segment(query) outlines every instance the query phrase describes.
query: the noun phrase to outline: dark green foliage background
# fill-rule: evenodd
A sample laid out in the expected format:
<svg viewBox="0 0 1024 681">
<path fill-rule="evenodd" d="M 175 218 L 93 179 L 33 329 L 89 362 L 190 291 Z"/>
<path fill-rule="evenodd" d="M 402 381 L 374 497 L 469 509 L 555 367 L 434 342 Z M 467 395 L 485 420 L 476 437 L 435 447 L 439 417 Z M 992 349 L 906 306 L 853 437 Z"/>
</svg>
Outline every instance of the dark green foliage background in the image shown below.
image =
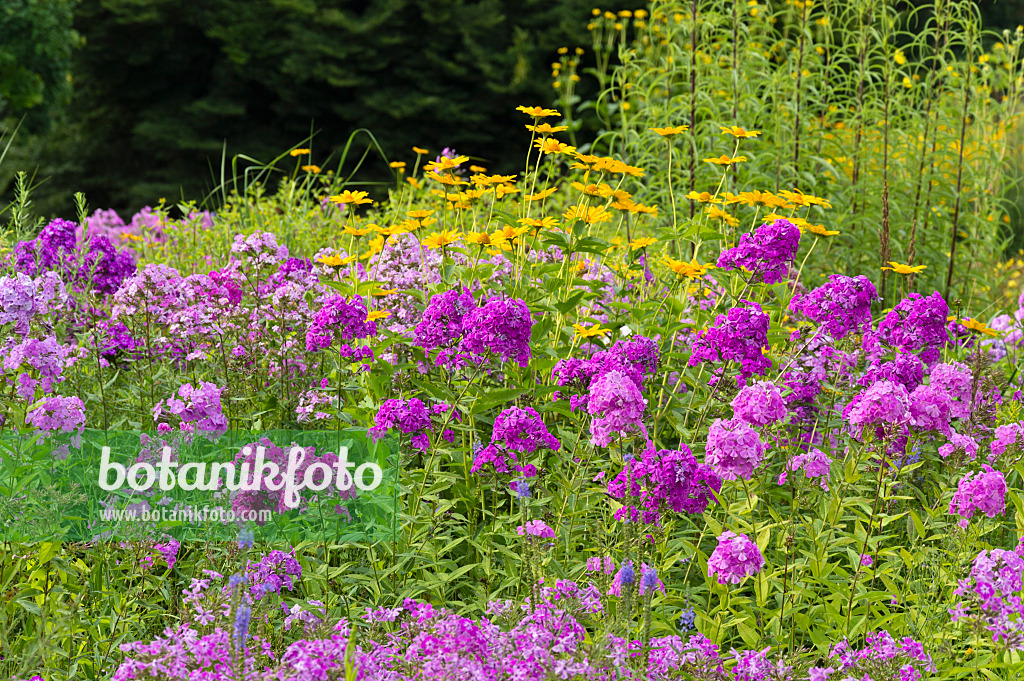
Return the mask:
<svg viewBox="0 0 1024 681">
<path fill-rule="evenodd" d="M 559 46 L 590 46 L 586 26 L 593 5 L 582 0 L 172 0 L 0 0 L 0 130 L 10 131 L 25 117 L 12 148 L 0 168 L 0 207 L 11 197 L 11 180 L 16 170 L 34 173 L 33 207 L 40 214 L 73 215 L 73 192 L 84 191 L 92 207 L 111 207 L 128 214 L 159 199 L 201 199 L 218 181 L 222 154 L 245 154 L 264 162 L 300 143 L 314 130 L 312 162 L 329 168 L 328 159 L 358 127 L 371 130 L 389 157 L 409 160 L 414 143 L 436 153 L 447 145 L 474 157 L 494 171 L 516 172 L 527 137 L 516 105 L 552 104 L 550 67 Z M 989 27 L 1013 27 L 1024 20 L 1024 0 L 984 0 L 979 4 Z M 387 176 L 384 163 L 374 158 L 359 177 L 381 179 Z M 644 2 L 601 5 L 602 9 L 638 9 Z M 591 98 L 584 78 L 582 99 Z"/>
<path fill-rule="evenodd" d="M 69 100 L 71 92 L 70 74 L 72 50 L 79 40 L 72 29 L 72 13 L 70 0 L 0 0 L 0 122 L 9 117 L 24 117 L 23 126 L 26 131 L 38 132 L 47 130 Z"/>
<path fill-rule="evenodd" d="M 225 142 L 228 156 L 240 153 L 265 161 L 300 143 L 315 129 L 313 163 L 320 164 L 360 126 L 371 130 L 389 156 L 411 161 L 413 144 L 438 152 L 446 145 L 479 158 L 494 171 L 518 164 L 527 136 L 517 104 L 548 104 L 553 98 L 549 67 L 562 45 L 586 45 L 590 4 L 579 0 L 374 0 L 363 2 L 346 0 L 83 0 L 74 7 L 74 26 L 85 42 L 73 55 L 74 93 L 64 125 L 45 138 L 23 135 L 0 171 L 0 187 L 17 171 L 39 167 L 33 199 L 38 212 L 72 213 L 72 193 L 83 190 L 92 206 L 131 211 L 158 199 L 201 198 L 214 182 Z"/>
</svg>

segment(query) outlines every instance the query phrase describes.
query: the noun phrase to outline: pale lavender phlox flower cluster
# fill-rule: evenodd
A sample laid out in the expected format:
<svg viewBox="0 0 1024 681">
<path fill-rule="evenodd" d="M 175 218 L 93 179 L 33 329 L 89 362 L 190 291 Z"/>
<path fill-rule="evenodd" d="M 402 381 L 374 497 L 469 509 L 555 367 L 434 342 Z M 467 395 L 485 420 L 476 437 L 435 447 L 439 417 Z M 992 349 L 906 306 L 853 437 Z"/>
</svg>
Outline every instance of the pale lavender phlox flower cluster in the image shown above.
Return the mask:
<svg viewBox="0 0 1024 681">
<path fill-rule="evenodd" d="M 1024 585 L 1024 559 L 1019 554 L 1020 546 L 1017 553 L 997 548 L 982 552 L 974 559 L 969 578 L 960 580 L 955 593 L 963 598 L 950 612 L 953 622 L 967 622 L 977 624 L 991 633 L 993 642 L 1010 650 L 1024 650 L 1024 602 L 1019 595 Z"/>
<path fill-rule="evenodd" d="M 227 420 L 222 411 L 221 397 L 224 389 L 212 383 L 204 382 L 197 386 L 193 386 L 189 383 L 182 384 L 178 390 L 176 396 L 161 402 L 154 407 L 153 418 L 156 423 L 167 423 L 167 416 L 179 418 L 179 429 L 184 432 L 221 433 L 227 429 Z"/>
</svg>

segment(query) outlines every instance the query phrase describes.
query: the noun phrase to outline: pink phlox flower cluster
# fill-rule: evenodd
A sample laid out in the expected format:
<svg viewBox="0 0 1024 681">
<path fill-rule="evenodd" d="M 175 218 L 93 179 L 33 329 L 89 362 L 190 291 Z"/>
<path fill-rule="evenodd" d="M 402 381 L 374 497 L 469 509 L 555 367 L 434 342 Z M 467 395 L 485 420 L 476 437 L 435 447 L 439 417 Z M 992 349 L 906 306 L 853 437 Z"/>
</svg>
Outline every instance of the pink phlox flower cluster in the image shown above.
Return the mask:
<svg viewBox="0 0 1024 681">
<path fill-rule="evenodd" d="M 844 678 L 860 679 L 860 674 L 869 679 L 894 679 L 898 678 L 902 681 L 916 681 L 922 678 L 921 671 L 936 673 L 936 668 L 930 655 L 926 653 L 921 643 L 909 637 L 897 640 L 888 632 L 883 630 L 867 633 L 863 649 L 855 649 L 845 640 L 835 644 L 830 652 L 830 657 L 838 664 L 837 671 L 846 675 Z"/>
<path fill-rule="evenodd" d="M 796 455 L 790 458 L 783 472 L 778 479 L 778 484 L 783 485 L 788 477 L 788 473 L 803 470 L 807 479 L 812 480 L 816 479 L 823 490 L 829 491 L 828 483 L 830 476 L 831 459 L 824 452 L 817 448 L 811 448 L 808 452 Z"/>
<path fill-rule="evenodd" d="M 880 426 L 890 432 L 909 421 L 910 417 L 909 405 L 909 396 L 904 386 L 883 380 L 873 384 L 866 390 L 856 395 L 844 409 L 842 414 L 849 424 L 859 431 L 868 426 Z"/>
<path fill-rule="evenodd" d="M 493 466 L 495 473 L 504 474 L 512 472 L 509 466 L 510 462 L 515 465 L 515 470 L 527 477 L 535 477 L 536 471 L 532 464 L 520 464 L 516 454 L 532 454 L 539 449 L 549 449 L 557 452 L 561 445 L 557 438 L 550 434 L 540 415 L 532 408 L 509 407 L 502 411 L 495 420 L 490 444 L 476 451 L 471 472 L 475 473 L 481 471 L 488 465 Z"/>
<path fill-rule="evenodd" d="M 301 566 L 294 556 L 294 549 L 289 554 L 279 550 L 273 550 L 269 553 L 261 557 L 259 561 L 248 561 L 245 574 L 246 582 L 250 584 L 249 593 L 253 601 L 258 601 L 270 593 L 281 593 L 282 588 L 293 592 L 300 583 L 302 572 Z"/>
<path fill-rule="evenodd" d="M 990 466 L 983 464 L 983 472 L 972 471 L 967 473 L 959 482 L 957 490 L 954 494 L 949 506 L 949 513 L 958 515 L 965 519 L 971 519 L 976 511 L 980 511 L 988 517 L 993 518 L 1001 513 L 1005 506 L 1006 483 L 1003 473 L 995 470 Z"/>
<path fill-rule="evenodd" d="M 647 403 L 640 389 L 629 376 L 619 370 L 611 370 L 596 377 L 591 383 L 587 405 L 587 411 L 592 417 L 590 425 L 591 441 L 595 447 L 607 447 L 618 438 L 641 435 L 648 440 L 647 430 L 642 420 Z"/>
<path fill-rule="evenodd" d="M 765 561 L 757 545 L 744 534 L 737 534 L 727 530 L 718 537 L 718 544 L 708 559 L 708 577 L 717 576 L 719 584 L 738 584 L 746 577 L 759 573 L 765 565 Z"/>
<path fill-rule="evenodd" d="M 0 325 L 13 324 L 14 333 L 26 337 L 30 331 L 30 323 L 35 316 L 44 315 L 53 310 L 62 308 L 67 304 L 68 296 L 63 283 L 57 273 L 48 271 L 34 278 L 22 272 L 0 278 Z"/>
<path fill-rule="evenodd" d="M 953 622 L 968 622 L 977 624 L 991 633 L 993 642 L 1012 650 L 1024 650 L 1024 602 L 1019 595 L 1024 585 L 1024 558 L 1019 554 L 1024 553 L 1019 545 L 1016 551 L 997 549 L 980 552 L 973 562 L 969 578 L 960 581 L 954 593 L 963 599 L 949 611 Z"/>
<path fill-rule="evenodd" d="M 994 438 L 991 443 L 990 448 L 991 454 L 993 459 L 1003 456 L 1007 450 L 1015 447 L 1019 447 L 1024 439 L 1024 422 L 1016 422 L 997 427 L 994 433 Z"/>
<path fill-rule="evenodd" d="M 864 346 L 869 353 L 877 356 L 885 347 L 906 353 L 917 353 L 925 364 L 931 366 L 939 360 L 942 350 L 950 341 L 950 335 L 947 327 L 948 305 L 937 291 L 928 297 L 912 292 L 898 302 L 879 324 L 876 333 L 865 335 Z"/>
<path fill-rule="evenodd" d="M 760 466 L 766 447 L 755 430 L 739 419 L 722 420 L 717 418 L 709 428 L 706 447 L 706 461 L 725 480 L 750 479 L 754 470 Z"/>
<path fill-rule="evenodd" d="M 969 460 L 975 460 L 979 450 L 979 444 L 973 437 L 953 432 L 950 436 L 949 442 L 940 446 L 938 452 L 943 458 L 947 458 L 956 451 L 960 451 L 964 452 Z"/>
<path fill-rule="evenodd" d="M 376 322 L 367 321 L 367 307 L 362 297 L 357 295 L 350 300 L 338 294 L 328 294 L 321 301 L 321 306 L 314 315 L 306 334 L 306 351 L 313 352 L 330 347 L 334 341 L 344 342 L 359 339 L 369 338 L 377 334 Z"/>
<path fill-rule="evenodd" d="M 735 418 L 757 427 L 772 425 L 784 419 L 787 413 L 786 404 L 777 386 L 772 382 L 761 381 L 743 386 L 731 403 Z"/>
<path fill-rule="evenodd" d="M 953 434 L 950 422 L 953 417 L 953 403 L 948 393 L 939 386 L 930 384 L 918 386 L 909 396 L 910 404 L 910 422 L 914 427 L 927 431 L 937 431 L 949 437 Z"/>
<path fill-rule="evenodd" d="M 537 518 L 533 520 L 528 521 L 523 525 L 517 527 L 517 534 L 520 536 L 529 536 L 540 539 L 546 538 L 555 539 L 555 533 L 553 529 L 545 523 Z"/>
</svg>

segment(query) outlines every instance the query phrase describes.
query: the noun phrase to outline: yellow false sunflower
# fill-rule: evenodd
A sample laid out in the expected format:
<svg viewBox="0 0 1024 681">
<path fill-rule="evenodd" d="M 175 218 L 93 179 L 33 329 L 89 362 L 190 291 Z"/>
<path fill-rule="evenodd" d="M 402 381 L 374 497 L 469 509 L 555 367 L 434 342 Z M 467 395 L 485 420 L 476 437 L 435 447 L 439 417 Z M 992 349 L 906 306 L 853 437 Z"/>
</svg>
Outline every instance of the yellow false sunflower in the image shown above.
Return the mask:
<svg viewBox="0 0 1024 681">
<path fill-rule="evenodd" d="M 756 138 L 760 133 L 760 131 L 748 131 L 741 127 L 737 126 L 720 126 L 721 128 L 722 134 L 728 134 L 738 139 L 745 138 Z"/>
<path fill-rule="evenodd" d="M 391 311 L 381 310 L 367 312 L 366 322 L 372 322 L 380 319 L 384 319 L 392 315 Z"/>
<path fill-rule="evenodd" d="M 702 192 L 690 191 L 684 198 L 701 203 L 721 203 L 720 199 L 715 198 L 715 196 L 708 192 Z"/>
<path fill-rule="evenodd" d="M 551 187 L 542 191 L 524 196 L 527 201 L 535 201 L 542 200 L 546 198 L 555 192 L 559 188 L 555 187 Z"/>
<path fill-rule="evenodd" d="M 884 266 L 880 269 L 892 271 L 898 274 L 914 274 L 922 272 L 927 266 L 925 265 L 913 266 L 906 264 L 902 264 L 890 261 L 889 264 L 891 267 Z"/>
<path fill-rule="evenodd" d="M 669 137 L 687 132 L 689 129 L 689 125 L 679 125 L 681 126 L 658 128 L 650 128 L 648 129 L 664 137 Z"/>
<path fill-rule="evenodd" d="M 575 205 L 569 207 L 563 215 L 567 222 L 572 222 L 577 220 L 581 220 L 588 224 L 594 224 L 600 222 L 610 222 L 613 216 L 600 206 L 591 206 L 587 207 Z"/>
<path fill-rule="evenodd" d="M 534 118 L 556 117 L 560 117 L 561 115 L 557 110 L 544 108 L 536 106 L 532 107 L 521 106 L 517 106 L 516 110 Z"/>
<path fill-rule="evenodd" d="M 719 158 L 706 158 L 702 161 L 725 166 L 747 161 L 746 156 L 730 157 L 722 154 Z"/>
<path fill-rule="evenodd" d="M 538 139 L 534 141 L 534 146 L 541 150 L 542 153 L 547 154 L 557 153 L 571 155 L 577 148 L 561 142 L 554 138 L 548 137 L 549 138 Z"/>
<path fill-rule="evenodd" d="M 355 191 L 345 190 L 339 194 L 328 198 L 332 203 L 350 205 L 359 205 L 372 203 L 372 199 L 368 199 L 368 192 L 364 191 Z"/>
<path fill-rule="evenodd" d="M 542 123 L 537 125 L 532 125 L 528 124 L 524 126 L 526 129 L 539 134 L 552 134 L 567 131 L 569 126 L 552 126 L 547 123 Z"/>
<path fill-rule="evenodd" d="M 611 331 L 611 329 L 601 328 L 599 323 L 589 327 L 585 327 L 577 323 L 573 325 L 576 335 L 584 338 L 588 338 L 605 335 Z"/>
<path fill-rule="evenodd" d="M 657 239 L 648 237 L 634 240 L 629 245 L 632 250 L 637 250 L 657 243 Z"/>
<path fill-rule="evenodd" d="M 433 232 L 427 237 L 423 239 L 422 244 L 426 247 L 432 249 L 438 249 L 456 243 L 462 236 L 461 232 L 450 230 L 444 230 L 441 232 Z"/>
</svg>

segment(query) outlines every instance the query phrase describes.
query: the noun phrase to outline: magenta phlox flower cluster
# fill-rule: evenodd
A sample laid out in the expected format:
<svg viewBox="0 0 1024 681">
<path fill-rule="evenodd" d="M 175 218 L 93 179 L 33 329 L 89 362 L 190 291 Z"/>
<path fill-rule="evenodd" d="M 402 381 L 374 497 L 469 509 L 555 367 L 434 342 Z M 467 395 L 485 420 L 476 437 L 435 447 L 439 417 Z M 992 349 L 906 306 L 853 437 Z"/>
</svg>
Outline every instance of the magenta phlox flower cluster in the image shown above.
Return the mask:
<svg viewBox="0 0 1024 681">
<path fill-rule="evenodd" d="M 761 381 L 743 386 L 731 403 L 734 411 L 734 417 L 755 427 L 764 427 L 780 422 L 786 417 L 787 411 L 786 404 L 778 388 L 774 383 Z"/>
<path fill-rule="evenodd" d="M 642 420 L 647 403 L 640 389 L 628 375 L 618 370 L 611 370 L 596 377 L 591 383 L 587 404 L 587 411 L 592 417 L 590 425 L 591 441 L 595 447 L 606 447 L 619 438 L 640 435 L 648 439 L 647 429 Z"/>
<path fill-rule="evenodd" d="M 866 390 L 856 395 L 844 409 L 842 414 L 849 424 L 859 431 L 868 426 L 878 426 L 891 433 L 895 428 L 904 424 L 910 420 L 910 398 L 904 386 L 883 380 L 874 383 Z"/>
<path fill-rule="evenodd" d="M 156 323 L 169 323 L 172 310 L 179 309 L 178 296 L 182 287 L 183 279 L 177 270 L 163 264 L 149 263 L 129 277 L 113 296 L 112 319 L 118 319 L 122 316 L 140 315 Z"/>
<path fill-rule="evenodd" d="M 222 411 L 221 397 L 224 389 L 208 382 L 203 382 L 197 388 L 188 383 L 182 384 L 177 391 L 177 395 L 158 404 L 153 411 L 154 422 L 163 422 L 168 414 L 180 419 L 179 429 L 186 432 L 223 433 L 227 428 L 227 420 Z"/>
<path fill-rule="evenodd" d="M 58 272 L 78 290 L 89 289 L 100 294 L 109 295 L 115 292 L 125 280 L 135 272 L 136 266 L 133 256 L 127 250 L 119 252 L 106 236 L 100 235 L 89 237 L 79 244 L 77 236 L 78 226 L 74 223 L 56 218 L 46 225 L 35 239 L 18 243 L 14 250 L 15 265 L 19 271 L 34 276 L 50 271 Z"/>
<path fill-rule="evenodd" d="M 497 474 L 506 474 L 512 472 L 509 464 L 514 464 L 514 470 L 528 477 L 535 477 L 536 471 L 532 464 L 520 464 L 515 453 L 532 454 L 539 449 L 549 449 L 557 452 L 561 445 L 557 438 L 549 433 L 540 415 L 532 408 L 509 407 L 502 411 L 495 420 L 490 444 L 476 451 L 471 472 L 476 473 L 491 465 Z"/>
<path fill-rule="evenodd" d="M 871 304 L 880 298 L 873 284 L 864 274 L 853 277 L 842 275 L 831 275 L 825 284 L 806 294 L 794 297 L 790 304 L 790 309 L 806 318 L 819 324 L 824 332 L 835 340 L 839 341 L 851 333 L 863 333 L 871 328 Z"/>
<path fill-rule="evenodd" d="M 469 290 L 457 288 L 433 295 L 422 315 L 420 322 L 416 325 L 413 336 L 415 343 L 424 349 L 427 354 L 439 349 L 443 351 L 452 349 L 464 335 L 466 318 L 476 307 L 476 303 Z M 438 356 L 438 362 L 442 363 L 442 357 Z"/>
<path fill-rule="evenodd" d="M 768 334 L 770 319 L 756 303 L 746 302 L 744 307 L 733 307 L 724 315 L 717 316 L 714 326 L 698 334 L 689 363 L 692 366 L 702 362 L 738 362 L 740 366 L 736 380 L 741 384 L 752 375 L 763 375 L 771 366 L 771 361 L 764 356 L 763 350 L 768 344 Z"/>
<path fill-rule="evenodd" d="M 60 270 L 65 262 L 73 260 L 77 250 L 77 224 L 61 219 L 54 219 L 45 225 L 38 235 L 32 240 L 19 242 L 14 249 L 15 264 L 18 270 L 32 276 L 45 271 Z"/>
<path fill-rule="evenodd" d="M 746 423 L 738 419 L 723 420 L 717 418 L 709 428 L 706 447 L 706 461 L 725 480 L 750 479 L 755 469 L 760 466 L 766 447 L 755 430 Z"/>
<path fill-rule="evenodd" d="M 642 388 L 646 379 L 655 375 L 659 365 L 659 348 L 656 340 L 642 336 L 636 336 L 626 340 L 619 340 L 606 350 L 598 351 L 588 358 L 570 358 L 558 361 L 552 371 L 552 377 L 558 385 L 576 393 L 581 393 L 587 391 L 594 378 L 610 371 L 617 370 L 628 376 L 638 387 Z M 571 395 L 570 406 L 573 411 L 586 399 L 579 395 Z M 554 396 L 556 400 L 561 398 L 561 392 L 556 392 Z"/>
<path fill-rule="evenodd" d="M 545 523 L 538 519 L 534 519 L 525 523 L 517 528 L 517 535 L 533 537 L 540 539 L 548 538 L 555 539 L 555 533 L 553 529 Z"/>
<path fill-rule="evenodd" d="M 519 299 L 508 299 L 493 297 L 481 306 L 472 310 L 468 315 L 464 324 L 465 335 L 460 345 L 462 351 L 476 355 L 494 356 L 504 362 L 516 362 L 521 367 L 526 367 L 532 354 L 529 345 L 533 319 L 525 302 Z"/>
<path fill-rule="evenodd" d="M 370 435 L 376 440 L 382 439 L 389 429 L 395 429 L 406 435 L 412 435 L 411 442 L 412 446 L 425 452 L 429 446 L 429 437 L 431 430 L 431 418 L 426 406 L 419 398 L 411 398 L 407 400 L 395 399 L 386 400 L 378 410 L 376 418 L 376 425 L 369 430 Z"/>
<path fill-rule="evenodd" d="M 897 303 L 879 324 L 876 333 L 866 335 L 864 341 L 865 350 L 874 355 L 880 354 L 885 347 L 906 353 L 917 353 L 925 364 L 931 366 L 939 360 L 942 349 L 950 342 L 950 336 L 947 328 L 948 304 L 937 291 L 926 298 L 917 293 L 911 293 Z"/>
<path fill-rule="evenodd" d="M 770 223 L 764 223 L 751 234 L 741 234 L 738 245 L 722 252 L 717 262 L 717 267 L 724 269 L 743 268 L 757 276 L 759 280 L 767 284 L 779 283 L 787 276 L 789 267 L 799 248 L 800 229 L 785 219 L 778 219 Z"/>
<path fill-rule="evenodd" d="M 816 480 L 823 490 L 829 491 L 828 482 L 830 478 L 831 460 L 824 452 L 817 448 L 811 448 L 808 452 L 796 455 L 790 458 L 778 480 L 779 485 L 785 484 L 788 478 L 788 473 L 803 470 L 807 479 Z"/>
<path fill-rule="evenodd" d="M 960 516 L 966 520 L 972 518 L 976 510 L 991 518 L 1002 513 L 1005 507 L 1005 496 L 1007 489 L 1004 474 L 983 463 L 983 472 L 972 471 L 965 474 L 958 484 L 958 488 L 950 503 L 949 512 Z"/>
<path fill-rule="evenodd" d="M 495 420 L 493 429 L 492 442 L 499 443 L 505 448 L 513 451 L 531 454 L 538 449 L 548 449 L 557 451 L 561 446 L 557 438 L 549 433 L 542 419 L 536 410 L 529 408 L 510 407 L 502 411 Z"/>
<path fill-rule="evenodd" d="M 729 680 L 718 646 L 699 633 L 685 640 L 676 635 L 652 638 L 648 643 L 611 636 L 593 643 L 581 621 L 603 611 L 600 594 L 593 584 L 583 587 L 560 579 L 554 587 L 540 586 L 537 602 L 516 606 L 510 602 L 490 602 L 486 609 L 488 617 L 504 622 L 501 627 L 486 618 L 471 620 L 446 609 L 407 599 L 398 608 L 369 610 L 363 618 L 373 632 L 386 623 L 389 632 L 355 637 L 352 625 L 344 618 L 332 626 L 320 622 L 323 606 L 316 600 L 287 609 L 285 619 L 290 625 L 302 620 L 307 633 L 321 637 L 292 641 L 278 658 L 266 641 L 252 636 L 242 657 L 236 652 L 246 641 L 249 622 L 256 614 L 245 601 L 233 609 L 221 600 L 204 602 L 212 607 L 195 621 L 212 632 L 204 634 L 188 623 L 169 628 L 151 643 L 135 642 L 121 645 L 125 657 L 111 678 L 115 681 L 139 681 L 152 678 L 155 670 L 165 681 L 232 681 L 238 672 L 248 679 L 304 681 L 327 681 L 344 676 L 346 668 L 357 668 L 361 681 L 444 681 L 450 679 L 476 679 L 480 681 L 522 681 L 526 679 L 555 678 L 577 681 L 664 681 L 686 678 L 717 681 Z M 289 576 L 286 554 L 265 556 L 255 599 L 275 589 L 274 577 Z M 211 579 L 195 579 L 186 591 L 186 600 L 195 607 Z M 302 609 L 315 615 L 303 618 Z M 285 588 L 284 578 L 276 586 Z"/>
<path fill-rule="evenodd" d="M 414 333 L 414 339 L 428 354 L 439 349 L 436 364 L 446 366 L 458 366 L 470 359 L 478 363 L 490 356 L 504 362 L 514 361 L 524 368 L 532 355 L 529 344 L 533 321 L 529 309 L 523 300 L 492 297 L 478 307 L 468 289 L 453 289 L 432 297 Z"/>
<path fill-rule="evenodd" d="M 316 312 L 306 334 L 306 351 L 313 352 L 330 347 L 334 341 L 342 342 L 372 337 L 377 333 L 375 321 L 367 321 L 367 311 L 366 304 L 361 296 L 355 296 L 350 300 L 340 295 L 330 294 L 323 299 L 320 309 Z"/>
<path fill-rule="evenodd" d="M 878 361 L 870 365 L 858 382 L 859 386 L 868 387 L 877 382 L 883 380 L 903 386 L 909 393 L 922 384 L 924 377 L 924 365 L 916 354 L 898 353 L 892 360 L 884 361 Z"/>
<path fill-rule="evenodd" d="M 620 520 L 626 518 L 634 522 L 641 520 L 647 524 L 657 524 L 664 513 L 669 512 L 692 514 L 702 514 L 711 501 L 717 501 L 716 493 L 721 490 L 721 477 L 710 465 L 699 463 L 687 447 L 681 443 L 678 450 L 645 450 L 640 458 L 627 461 L 623 470 L 607 484 L 607 494 L 622 501 L 629 495 L 632 499 L 615 512 L 614 517 Z"/>
<path fill-rule="evenodd" d="M 765 561 L 757 545 L 744 534 L 737 534 L 727 530 L 718 537 L 718 543 L 708 560 L 708 577 L 717 576 L 719 584 L 738 584 L 746 577 L 759 573 L 765 565 Z"/>
<path fill-rule="evenodd" d="M 730 651 L 735 663 L 731 670 L 731 678 L 737 681 L 796 681 L 793 666 L 784 660 L 769 660 L 770 647 L 766 647 L 760 650 Z"/>
<path fill-rule="evenodd" d="M 319 462 L 333 468 L 337 461 L 337 455 L 329 452 L 321 456 L 316 455 L 314 447 L 298 447 L 294 442 L 286 448 L 279 447 L 264 436 L 258 442 L 246 444 L 236 455 L 234 461 L 239 470 L 244 464 L 249 472 L 245 481 L 254 485 L 255 489 L 239 489 L 233 492 L 231 498 L 232 508 L 237 514 L 267 510 L 278 513 L 284 513 L 295 508 L 286 496 L 287 492 L 284 486 L 284 472 L 289 468 L 289 458 L 292 450 L 298 448 L 297 464 L 294 468 L 295 480 L 305 480 L 307 468 Z M 269 483 L 264 476 L 258 473 L 257 462 L 261 454 L 265 465 L 272 467 Z M 308 504 L 308 500 L 300 495 L 297 500 L 300 511 Z M 317 483 L 322 479 L 314 468 L 312 482 Z M 337 493 L 336 487 L 331 487 L 318 494 Z M 258 525 L 267 522 L 257 520 Z"/>
</svg>

